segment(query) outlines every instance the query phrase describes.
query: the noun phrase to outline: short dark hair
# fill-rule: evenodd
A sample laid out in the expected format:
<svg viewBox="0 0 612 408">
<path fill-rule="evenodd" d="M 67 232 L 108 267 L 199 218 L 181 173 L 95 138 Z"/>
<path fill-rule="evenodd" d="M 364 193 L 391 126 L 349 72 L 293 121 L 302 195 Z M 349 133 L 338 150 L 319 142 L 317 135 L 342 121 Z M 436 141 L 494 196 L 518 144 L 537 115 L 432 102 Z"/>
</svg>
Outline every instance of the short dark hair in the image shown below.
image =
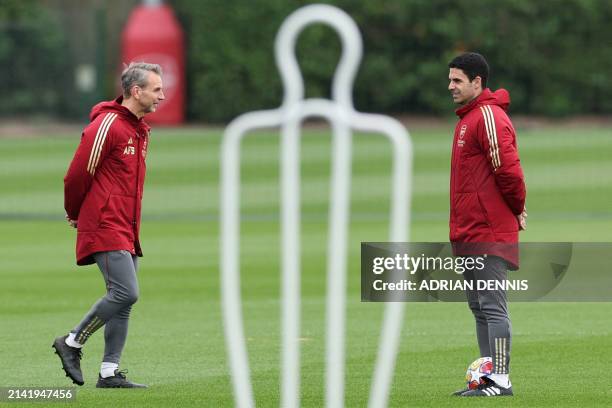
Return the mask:
<svg viewBox="0 0 612 408">
<path fill-rule="evenodd" d="M 485 58 L 480 54 L 473 52 L 466 52 L 454 58 L 448 65 L 449 68 L 454 68 L 461 69 L 466 74 L 470 81 L 473 81 L 477 76 L 481 76 L 482 89 L 486 88 L 489 75 L 489 66 Z"/>
</svg>

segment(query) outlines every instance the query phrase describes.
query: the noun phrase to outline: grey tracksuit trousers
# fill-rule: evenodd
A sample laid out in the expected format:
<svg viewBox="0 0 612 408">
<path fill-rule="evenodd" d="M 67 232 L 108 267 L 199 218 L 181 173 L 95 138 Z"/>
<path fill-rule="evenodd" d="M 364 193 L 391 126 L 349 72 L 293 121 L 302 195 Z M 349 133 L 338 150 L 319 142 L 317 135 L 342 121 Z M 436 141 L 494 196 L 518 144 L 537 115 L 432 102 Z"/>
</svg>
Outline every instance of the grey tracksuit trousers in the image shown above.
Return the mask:
<svg viewBox="0 0 612 408">
<path fill-rule="evenodd" d="M 138 262 L 137 257 L 124 250 L 101 252 L 94 254 L 95 260 L 104 278 L 107 292 L 105 296 L 98 300 L 72 332 L 76 335 L 75 340 L 82 344 L 99 328 L 105 325 L 104 337 L 105 341 L 104 362 L 112 362 L 118 364 L 127 338 L 129 317 L 132 305 L 137 301 L 139 294 L 137 275 Z"/>
<path fill-rule="evenodd" d="M 466 290 L 468 304 L 475 318 L 477 338 L 481 357 L 490 356 L 493 361 L 494 374 L 509 374 L 509 368 L 511 345 L 511 324 L 508 313 L 506 290 L 476 290 L 478 284 L 473 283 L 474 290 Z M 486 280 L 507 280 L 507 264 L 501 257 L 489 256 L 484 261 L 484 266 L 482 270 L 474 269 L 464 272 L 465 281 Z"/>
</svg>

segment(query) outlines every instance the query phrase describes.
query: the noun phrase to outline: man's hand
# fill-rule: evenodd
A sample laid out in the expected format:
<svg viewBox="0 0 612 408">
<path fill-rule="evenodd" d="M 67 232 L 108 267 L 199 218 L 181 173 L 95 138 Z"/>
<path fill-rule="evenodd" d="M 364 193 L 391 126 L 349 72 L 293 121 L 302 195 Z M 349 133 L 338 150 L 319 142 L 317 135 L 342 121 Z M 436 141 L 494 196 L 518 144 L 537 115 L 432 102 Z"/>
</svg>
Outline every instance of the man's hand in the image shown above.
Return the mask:
<svg viewBox="0 0 612 408">
<path fill-rule="evenodd" d="M 528 215 L 525 208 L 522 212 L 521 214 L 517 215 L 517 219 L 519 223 L 519 230 L 526 230 L 527 226 L 527 219 Z"/>
<path fill-rule="evenodd" d="M 65 216 L 65 217 L 71 227 L 76 228 L 77 228 L 77 220 L 73 220 L 68 217 L 68 215 Z"/>
</svg>

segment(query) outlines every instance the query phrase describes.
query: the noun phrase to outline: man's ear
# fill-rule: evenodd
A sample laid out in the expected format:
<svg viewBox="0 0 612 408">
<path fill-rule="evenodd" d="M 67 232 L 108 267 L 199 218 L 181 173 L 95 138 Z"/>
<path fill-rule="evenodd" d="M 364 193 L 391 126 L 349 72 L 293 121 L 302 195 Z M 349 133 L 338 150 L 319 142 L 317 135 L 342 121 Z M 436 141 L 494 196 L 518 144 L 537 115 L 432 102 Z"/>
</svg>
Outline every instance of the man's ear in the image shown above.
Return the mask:
<svg viewBox="0 0 612 408">
<path fill-rule="evenodd" d="M 475 87 L 482 89 L 482 78 L 480 76 L 476 76 L 472 82 L 473 82 Z"/>
<path fill-rule="evenodd" d="M 136 85 L 132 87 L 130 91 L 132 97 L 136 99 L 138 99 L 139 91 L 140 93 L 140 88 Z"/>
</svg>

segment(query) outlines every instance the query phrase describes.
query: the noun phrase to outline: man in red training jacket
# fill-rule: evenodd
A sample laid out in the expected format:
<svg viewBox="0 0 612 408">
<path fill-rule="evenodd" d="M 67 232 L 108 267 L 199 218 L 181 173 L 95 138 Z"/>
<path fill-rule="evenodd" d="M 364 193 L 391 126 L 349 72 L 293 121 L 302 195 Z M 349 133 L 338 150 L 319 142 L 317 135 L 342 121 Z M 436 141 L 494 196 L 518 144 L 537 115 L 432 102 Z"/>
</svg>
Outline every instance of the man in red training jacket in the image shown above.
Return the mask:
<svg viewBox="0 0 612 408">
<path fill-rule="evenodd" d="M 139 294 L 137 275 L 138 259 L 142 254 L 139 239 L 141 204 L 146 168 L 145 164 L 150 128 L 143 119 L 146 114 L 154 111 L 164 98 L 160 65 L 144 63 L 131 63 L 123 72 L 121 78 L 123 94 L 115 100 L 97 104 L 91 109 L 90 123 L 83 131 L 81 140 L 64 180 L 66 217 L 70 225 L 77 228 L 76 261 L 78 265 L 97 264 L 105 281 L 107 294 L 96 302 L 78 325 L 66 335 L 56 338 L 52 346 L 60 358 L 65 373 L 76 384 L 83 385 L 84 381 L 80 366 L 81 350 L 86 341 L 95 331 L 104 326 L 105 351 L 96 387 L 101 388 L 143 388 L 147 386 L 129 381 L 123 371 L 119 371 L 119 363 L 128 332 L 128 322 L 132 305 L 137 301 Z"/>
<path fill-rule="evenodd" d="M 518 153 L 515 130 L 506 112 L 510 102 L 509 93 L 502 88 L 494 92 L 487 88 L 489 67 L 483 55 L 470 52 L 458 56 L 449 63 L 449 90 L 455 103 L 460 106 L 456 111 L 459 118 L 454 134 L 451 163 L 450 192 L 450 239 L 455 255 L 466 257 L 483 257 L 484 268 L 473 268 L 464 272 L 464 280 L 473 282 L 474 290 L 467 290 L 467 300 L 476 322 L 476 332 L 481 357 L 489 357 L 492 362 L 492 372 L 484 377 L 477 390 L 463 389 L 453 394 L 463 396 L 513 396 L 509 373 L 511 342 L 511 325 L 507 308 L 506 290 L 477 290 L 477 280 L 492 280 L 503 281 L 507 280 L 507 271 L 518 269 L 518 232 L 526 227 L 525 197 L 526 190 Z"/>
</svg>

